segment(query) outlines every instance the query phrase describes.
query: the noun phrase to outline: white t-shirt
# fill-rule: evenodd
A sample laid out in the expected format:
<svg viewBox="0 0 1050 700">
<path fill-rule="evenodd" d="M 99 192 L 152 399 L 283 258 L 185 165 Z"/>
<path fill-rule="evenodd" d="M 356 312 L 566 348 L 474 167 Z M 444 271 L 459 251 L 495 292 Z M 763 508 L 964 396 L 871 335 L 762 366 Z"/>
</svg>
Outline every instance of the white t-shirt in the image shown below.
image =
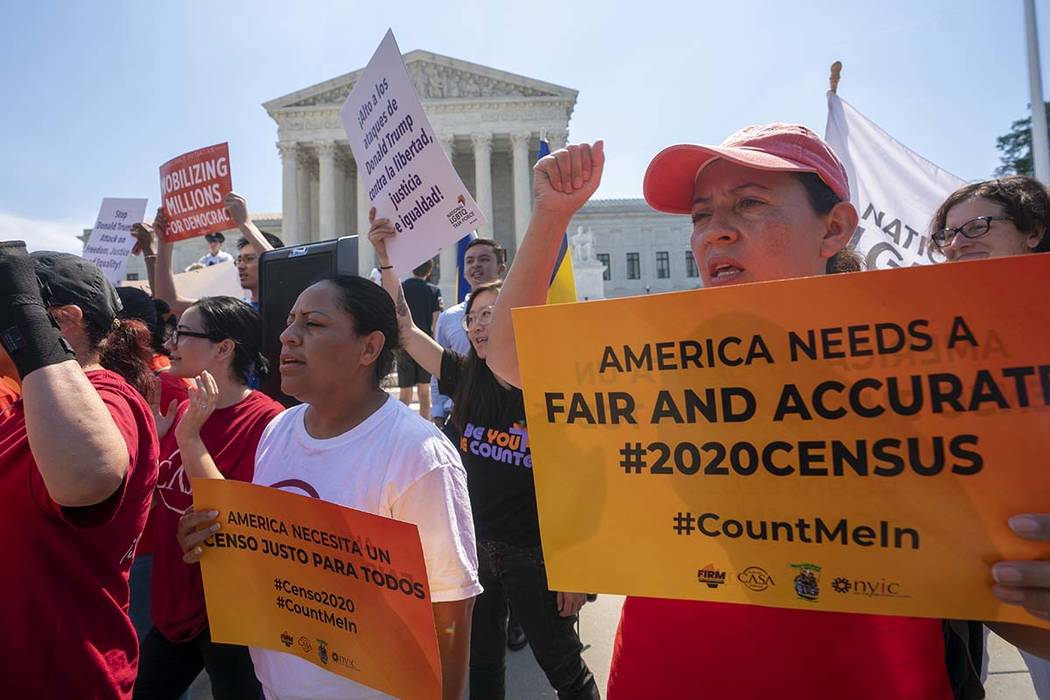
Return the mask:
<svg viewBox="0 0 1050 700">
<path fill-rule="evenodd" d="M 303 423 L 307 405 L 296 406 L 279 414 L 266 428 L 258 446 L 253 483 L 278 488 L 418 525 L 433 603 L 455 601 L 476 596 L 483 590 L 478 581 L 475 539 L 465 471 L 455 449 L 435 426 L 424 420 L 399 401 L 390 399 L 359 426 L 334 438 L 321 440 L 310 437 Z M 257 675 L 269 700 L 371 700 L 390 696 L 330 672 L 293 655 L 253 646 L 250 651 Z"/>
<path fill-rule="evenodd" d="M 231 254 L 221 250 L 217 254 L 213 255 L 209 253 L 201 257 L 198 262 L 205 266 L 210 266 L 234 260 Z"/>
</svg>

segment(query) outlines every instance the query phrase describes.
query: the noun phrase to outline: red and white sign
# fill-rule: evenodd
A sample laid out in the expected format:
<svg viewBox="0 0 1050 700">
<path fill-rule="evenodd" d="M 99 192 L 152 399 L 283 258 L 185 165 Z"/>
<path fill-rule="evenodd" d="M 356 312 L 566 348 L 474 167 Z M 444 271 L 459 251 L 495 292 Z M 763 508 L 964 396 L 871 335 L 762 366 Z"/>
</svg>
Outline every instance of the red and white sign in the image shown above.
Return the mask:
<svg viewBox="0 0 1050 700">
<path fill-rule="evenodd" d="M 234 228 L 235 224 L 224 209 L 223 199 L 232 189 L 228 143 L 222 143 L 186 153 L 167 162 L 160 167 L 161 190 L 164 209 L 169 221 L 167 240 L 172 242 Z"/>
</svg>

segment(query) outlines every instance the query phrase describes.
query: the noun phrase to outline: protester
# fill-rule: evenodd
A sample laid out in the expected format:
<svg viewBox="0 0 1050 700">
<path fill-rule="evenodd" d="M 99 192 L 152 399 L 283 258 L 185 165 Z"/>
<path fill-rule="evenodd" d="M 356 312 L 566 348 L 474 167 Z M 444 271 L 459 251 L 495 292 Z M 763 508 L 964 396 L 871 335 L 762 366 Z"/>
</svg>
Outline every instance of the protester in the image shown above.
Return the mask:
<svg viewBox="0 0 1050 700">
<path fill-rule="evenodd" d="M 224 234 L 220 232 L 210 233 L 204 236 L 208 246 L 209 253 L 201 257 L 198 261 L 199 264 L 206 267 L 226 262 L 232 261 L 233 257 L 222 249 L 225 238 Z"/>
<path fill-rule="evenodd" d="M 183 313 L 169 345 L 172 359 L 171 375 L 196 379 L 192 398 L 167 415 L 155 416 L 161 434 L 159 471 L 151 526 L 155 540 L 152 589 L 152 628 L 143 642 L 139 675 L 135 687 L 135 699 L 176 699 L 188 688 L 203 668 L 207 670 L 215 699 L 259 699 L 261 691 L 246 647 L 211 642 L 199 565 L 185 563 L 176 536 L 179 518 L 192 508 L 191 478 L 213 476 L 251 482 L 254 471 L 256 448 L 265 427 L 284 407 L 248 385 L 253 376 L 266 370 L 266 360 L 262 353 L 261 318 L 247 303 L 227 296 L 202 298 Z"/>
<path fill-rule="evenodd" d="M 0 414 L 0 497 L 7 526 L 0 535 L 0 546 L 10 559 L 9 572 L 0 578 L 3 631 L 0 635 L 4 696 L 14 698 L 130 698 L 138 663 L 138 643 L 128 614 L 128 572 L 146 517 L 156 476 L 158 446 L 152 415 L 144 397 L 153 391 L 149 360 L 148 330 L 139 322 L 117 320 L 120 302 L 112 287 L 95 265 L 74 255 L 45 252 L 28 255 L 23 242 L 0 242 L 0 374 L 21 377 L 22 399 Z"/>
<path fill-rule="evenodd" d="M 495 377 L 486 364 L 488 327 L 501 283 L 478 285 L 467 302 L 464 323 L 472 347 L 466 356 L 444 349 L 415 325 L 401 285 L 388 261 L 387 242 L 397 234 L 389 219 L 375 219 L 375 210 L 371 209 L 369 239 L 375 246 L 384 275 L 383 286 L 396 303 L 398 325 L 405 352 L 436 378 L 444 393 L 454 396 L 452 420 L 463 435 L 458 444 L 467 470 L 468 486 L 478 540 L 479 577 L 484 590 L 475 603 L 470 655 L 470 690 L 472 699 L 497 700 L 505 696 L 506 630 L 509 600 L 531 644 L 535 657 L 561 699 L 598 698 L 595 679 L 581 657 L 582 645 L 574 628 L 579 610 L 587 600 L 585 594 L 549 591 L 541 548 L 530 452 L 528 444 L 522 393 Z"/>
<path fill-rule="evenodd" d="M 441 292 L 437 286 L 427 281 L 433 269 L 433 261 L 429 260 L 414 269 L 412 277 L 404 281 L 402 285 L 406 299 L 416 325 L 429 336 L 433 337 L 433 331 L 443 307 Z M 421 367 L 405 351 L 398 351 L 396 358 L 396 366 L 401 403 L 411 405 L 413 387 L 418 395 L 420 416 L 427 420 L 431 418 L 431 398 L 430 387 L 431 375 Z"/>
<path fill-rule="evenodd" d="M 170 364 L 164 344 L 167 337 L 167 327 L 159 316 L 155 301 L 144 291 L 135 287 L 117 287 L 116 291 L 122 306 L 117 318 L 141 321 L 150 331 L 152 356 L 150 366 L 156 376 L 154 399 L 151 408 L 156 416 L 160 411 L 160 407 L 167 407 L 167 413 L 174 417 L 174 407 L 188 397 L 188 386 L 184 380 L 166 371 Z M 156 510 L 151 507 L 147 522 L 137 546 L 129 577 L 129 616 L 135 629 L 140 645 L 151 628 L 151 591 L 152 563 L 154 546 L 153 535 L 153 523 Z"/>
<path fill-rule="evenodd" d="M 628 597 L 623 607 L 610 674 L 608 698 L 667 697 L 759 697 L 868 698 L 930 698 L 979 697 L 979 626 L 971 623 L 912 618 L 805 611 L 741 605 Z M 844 167 L 821 139 L 804 127 L 776 124 L 743 129 L 718 147 L 685 145 L 668 147 L 654 158 L 644 178 L 644 193 L 649 204 L 660 211 L 693 216 L 691 244 L 705 287 L 800 277 L 856 267 L 845 248 L 858 223 L 857 213 L 849 202 L 849 185 Z M 535 205 L 529 227 L 499 299 L 489 338 L 489 362 L 495 372 L 514 383 L 521 384 L 509 309 L 543 303 L 559 245 L 571 218 L 597 189 L 604 162 L 603 143 L 573 145 L 539 161 L 534 172 Z M 1050 604 L 1050 562 L 1026 562 L 1013 567 L 1017 583 L 994 588 L 1003 601 L 1022 605 L 1043 619 Z M 989 623 L 997 633 L 1021 647 L 1050 656 L 1050 632 L 1027 626 Z M 1021 515 L 1011 520 L 1015 533 L 1029 539 L 1050 539 L 1050 515 Z"/>
<path fill-rule="evenodd" d="M 363 277 L 332 276 L 310 286 L 296 300 L 281 338 L 280 370 L 282 391 L 304 403 L 281 413 L 266 429 L 258 447 L 253 483 L 284 489 L 417 525 L 420 534 L 432 600 L 441 660 L 444 700 L 460 700 L 464 691 L 473 599 L 479 592 L 473 528 L 464 471 L 454 449 L 435 427 L 386 394 L 379 383 L 391 369 L 398 341 L 397 316 L 386 292 Z M 324 700 L 330 698 L 377 698 L 386 696 L 287 653 L 252 647 L 255 670 L 268 698 Z M 185 561 L 193 564 L 201 558 L 201 543 L 220 525 L 215 510 L 184 515 L 178 529 Z"/>
<path fill-rule="evenodd" d="M 476 238 L 469 242 L 464 252 L 463 263 L 464 277 L 471 289 L 500 280 L 505 269 L 504 258 L 504 249 L 492 239 Z M 462 323 L 469 294 L 467 299 L 443 311 L 435 324 L 433 337 L 443 348 L 450 349 L 464 356 L 470 351 L 470 342 Z M 435 424 L 442 428 L 454 443 L 458 442 L 458 436 L 451 424 L 447 424 L 447 418 L 451 414 L 452 400 L 441 393 L 436 378 L 431 378 L 432 418 Z"/>
<path fill-rule="evenodd" d="M 962 261 L 1050 251 L 1050 236 L 1047 231 L 1050 220 L 1050 195 L 1039 181 L 1026 176 L 1010 176 L 966 185 L 950 195 L 934 214 L 930 232 L 934 247 L 945 255 L 948 261 Z M 1039 700 L 1050 700 L 1050 662 L 1021 650 Z"/>
<path fill-rule="evenodd" d="M 505 270 L 506 251 L 493 239 L 475 238 L 465 247 L 462 264 L 465 279 L 471 290 L 498 281 Z M 472 348 L 462 321 L 470 294 L 463 301 L 442 312 L 435 323 L 433 337 L 443 348 L 452 350 L 464 356 Z M 454 424 L 447 420 L 452 411 L 452 399 L 440 392 L 437 379 L 432 377 L 430 381 L 430 391 L 432 399 L 431 413 L 433 421 L 454 444 L 458 444 L 460 436 Z M 522 650 L 529 642 L 511 606 L 507 628 L 507 647 L 514 651 Z M 381 285 L 381 274 L 376 268 L 377 283 Z"/>
<path fill-rule="evenodd" d="M 138 251 L 144 256 L 151 287 L 156 298 L 164 300 L 178 316 L 197 300 L 180 297 L 175 288 L 174 275 L 172 271 L 172 256 L 173 244 L 166 240 L 167 216 L 162 208 L 158 208 L 152 227 L 142 223 L 132 228 L 132 232 L 138 241 L 133 252 Z M 273 234 L 260 231 L 249 216 L 245 199 L 235 193 L 230 193 L 224 198 L 225 209 L 243 235 L 237 244 L 239 252 L 236 261 L 241 286 L 250 292 L 252 299 L 250 303 L 255 309 L 259 310 L 259 292 L 258 259 L 264 252 L 284 246 L 282 240 Z M 151 252 L 156 242 L 156 253 Z M 157 238 L 154 242 L 154 230 Z"/>
</svg>

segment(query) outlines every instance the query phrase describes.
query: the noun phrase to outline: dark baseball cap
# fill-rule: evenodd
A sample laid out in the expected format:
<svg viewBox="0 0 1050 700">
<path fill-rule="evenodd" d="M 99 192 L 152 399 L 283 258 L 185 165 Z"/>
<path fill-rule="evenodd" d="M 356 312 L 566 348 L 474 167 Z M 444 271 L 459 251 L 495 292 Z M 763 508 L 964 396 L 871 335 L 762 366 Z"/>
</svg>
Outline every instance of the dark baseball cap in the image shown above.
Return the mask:
<svg viewBox="0 0 1050 700">
<path fill-rule="evenodd" d="M 45 305 L 50 306 L 77 305 L 86 317 L 102 329 L 109 331 L 118 313 L 124 307 L 114 287 L 94 264 L 83 258 L 72 254 L 47 251 L 38 251 L 31 254 L 37 276 L 42 285 Z"/>
</svg>

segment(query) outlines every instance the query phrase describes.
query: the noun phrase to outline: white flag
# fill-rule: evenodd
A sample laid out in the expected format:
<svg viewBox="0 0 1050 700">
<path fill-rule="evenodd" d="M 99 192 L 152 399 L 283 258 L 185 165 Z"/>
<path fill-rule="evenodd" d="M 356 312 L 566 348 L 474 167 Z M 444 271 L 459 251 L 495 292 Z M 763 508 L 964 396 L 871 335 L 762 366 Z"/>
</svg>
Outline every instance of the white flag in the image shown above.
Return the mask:
<svg viewBox="0 0 1050 700">
<path fill-rule="evenodd" d="M 841 160 L 848 174 L 852 201 L 860 216 L 860 222 L 851 244 L 864 261 L 867 269 L 892 268 L 941 262 L 944 258 L 930 248 L 929 225 L 934 212 L 948 195 L 967 183 L 908 149 L 834 93 L 829 92 L 825 139 Z"/>
</svg>

